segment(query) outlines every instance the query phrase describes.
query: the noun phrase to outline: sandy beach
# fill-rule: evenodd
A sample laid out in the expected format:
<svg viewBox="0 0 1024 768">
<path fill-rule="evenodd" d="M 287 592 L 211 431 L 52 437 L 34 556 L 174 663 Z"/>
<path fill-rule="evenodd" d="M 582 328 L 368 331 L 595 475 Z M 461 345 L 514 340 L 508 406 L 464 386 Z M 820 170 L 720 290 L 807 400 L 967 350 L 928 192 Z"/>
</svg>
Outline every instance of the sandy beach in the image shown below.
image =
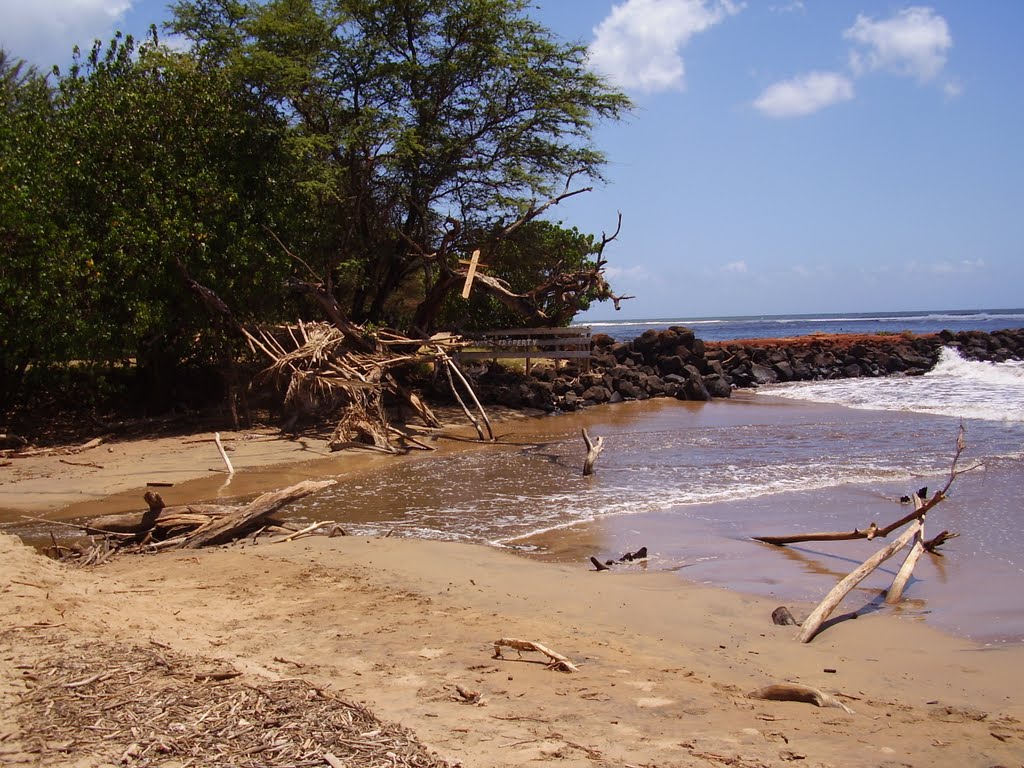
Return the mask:
<svg viewBox="0 0 1024 768">
<path fill-rule="evenodd" d="M 143 730 L 97 742 L 92 732 L 60 732 L 45 709 L 32 706 L 32 692 L 69 659 L 92 672 L 69 682 L 72 704 L 102 697 L 96 689 L 129 661 L 158 651 L 201 668 L 227 668 L 242 675 L 224 683 L 189 678 L 193 697 L 215 685 L 267 685 L 296 680 L 368 706 L 379 718 L 404 725 L 441 760 L 464 766 L 516 766 L 554 762 L 568 766 L 774 766 L 794 763 L 819 766 L 1020 766 L 1024 755 L 1024 709 L 1018 694 L 1024 679 L 1024 646 L 982 646 L 891 615 L 868 615 L 835 625 L 806 646 L 796 642 L 794 627 L 775 626 L 769 618 L 778 601 L 685 582 L 676 573 L 630 570 L 598 574 L 575 564 L 540 562 L 484 546 L 380 537 L 316 537 L 283 544 L 263 540 L 203 551 L 120 558 L 98 569 L 80 570 L 48 561 L 9 536 L 0 536 L 0 756 L 4 765 L 101 766 L 124 764 L 174 766 L 236 764 L 174 752 L 183 724 L 154 724 L 167 751 L 154 751 Z M 329 457 L 315 441 L 287 441 L 266 435 L 225 435 L 240 471 L 226 489 L 209 436 L 102 445 L 83 453 L 41 456 L 4 468 L 3 505 L 52 514 L 66 500 L 121 506 L 149 480 L 178 483 L 168 491 L 198 498 L 251 492 L 306 477 L 373 468 L 377 457 Z M 833 696 L 853 711 L 747 698 L 756 689 L 781 682 L 808 685 Z M 539 642 L 580 666 L 575 674 L 549 670 L 538 653 L 506 650 L 502 659 L 492 658 L 494 640 L 511 637 Z M 154 684 L 141 676 L 133 693 L 117 695 L 146 700 Z M 105 488 L 125 496 L 102 502 Z M 798 617 L 813 605 L 790 604 Z M 99 468 L 59 462 L 61 458 L 103 466 Z M 481 698 L 468 702 L 456 686 Z"/>
</svg>

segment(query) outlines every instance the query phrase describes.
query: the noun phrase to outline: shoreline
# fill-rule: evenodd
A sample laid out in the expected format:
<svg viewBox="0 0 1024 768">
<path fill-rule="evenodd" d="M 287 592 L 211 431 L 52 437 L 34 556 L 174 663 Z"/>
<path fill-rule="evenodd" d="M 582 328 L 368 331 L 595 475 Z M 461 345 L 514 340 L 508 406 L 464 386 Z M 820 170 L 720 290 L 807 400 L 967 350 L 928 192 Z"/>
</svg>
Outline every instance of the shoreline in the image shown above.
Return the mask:
<svg viewBox="0 0 1024 768">
<path fill-rule="evenodd" d="M 586 427 L 607 435 L 615 446 L 618 431 L 658 429 L 669 413 L 685 419 L 690 426 L 713 425 L 726 430 L 765 418 L 765 423 L 825 417 L 863 418 L 863 412 L 747 394 L 706 404 L 662 400 L 619 405 L 555 417 L 515 412 L 497 424 L 513 445 L 485 445 L 457 440 L 440 440 L 438 452 L 392 457 L 366 453 L 318 454 L 316 442 L 263 435 L 237 441 L 231 454 L 239 472 L 231 478 L 214 466 L 220 460 L 210 436 L 163 438 L 102 446 L 72 457 L 77 460 L 107 452 L 102 469 L 61 464 L 58 454 L 23 460 L 44 463 L 61 475 L 56 483 L 73 495 L 84 493 L 79 477 L 87 474 L 95 497 L 53 510 L 44 507 L 60 493 L 37 494 L 36 487 L 54 482 L 52 475 L 0 486 L 0 499 L 21 496 L 40 505 L 46 518 L 56 522 L 143 509 L 141 478 L 189 478 L 158 490 L 169 505 L 245 499 L 304 480 L 335 477 L 359 495 L 326 496 L 323 507 L 296 505 L 288 515 L 303 525 L 328 519 L 360 535 L 382 535 L 389 531 L 418 537 L 397 519 L 374 525 L 376 510 L 387 507 L 391 487 L 422 494 L 422 502 L 395 497 L 396 503 L 445 505 L 431 488 L 433 474 L 467 473 L 486 486 L 492 451 L 511 457 L 518 445 L 544 445 Z M 874 551 L 862 542 L 807 548 L 778 548 L 751 544 L 750 536 L 808 527 L 786 509 L 818 510 L 831 516 L 812 524 L 839 531 L 900 516 L 892 501 L 874 486 L 860 491 L 839 485 L 818 498 L 822 491 L 776 492 L 760 497 L 715 501 L 639 514 L 609 514 L 510 537 L 472 536 L 464 504 L 474 496 L 447 495 L 463 504 L 443 528 L 424 537 L 476 541 L 510 551 L 529 560 L 568 564 L 585 571 L 592 555 L 604 560 L 650 545 L 651 557 L 644 568 L 674 572 L 680 582 L 715 584 L 749 596 L 769 596 L 781 602 L 817 601 L 856 563 Z M 1024 618 L 1015 599 L 1005 602 L 1006 590 L 988 589 L 983 582 L 993 567 L 975 569 L 926 558 L 918 569 L 908 601 L 890 612 L 921 620 L 951 635 L 997 644 L 1016 644 L 1024 634 Z M 19 532 L 26 543 L 48 547 L 53 526 L 23 519 L 24 512 L 11 511 L 0 529 Z M 555 474 L 564 494 L 581 494 L 582 504 L 598 486 L 579 482 L 575 466 L 561 458 Z M 879 591 L 888 587 L 889 563 L 850 598 L 871 612 Z M 105 495 L 107 477 L 122 483 L 119 493 Z M 708 524 L 709 519 L 733 521 L 731 526 Z M 598 464 L 598 481 L 607 472 Z M 420 460 L 439 462 L 415 467 Z"/>
</svg>

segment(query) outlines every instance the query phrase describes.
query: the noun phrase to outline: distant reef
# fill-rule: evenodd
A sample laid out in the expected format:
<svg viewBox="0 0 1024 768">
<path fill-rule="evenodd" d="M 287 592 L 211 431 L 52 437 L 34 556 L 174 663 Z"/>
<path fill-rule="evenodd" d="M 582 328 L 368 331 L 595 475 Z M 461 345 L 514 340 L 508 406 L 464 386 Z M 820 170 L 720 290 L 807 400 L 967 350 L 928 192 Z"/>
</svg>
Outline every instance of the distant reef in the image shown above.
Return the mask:
<svg viewBox="0 0 1024 768">
<path fill-rule="evenodd" d="M 827 334 L 778 339 L 762 339 L 704 342 L 688 327 L 671 327 L 662 331 L 649 330 L 630 342 L 618 342 L 603 333 L 593 336 L 590 370 L 570 365 L 556 370 L 552 365 L 536 365 L 529 376 L 497 366 L 486 366 L 474 377 L 483 400 L 516 408 L 529 407 L 547 411 L 571 411 L 591 405 L 663 397 L 697 401 L 729 397 L 735 389 L 747 389 L 778 382 L 923 374 L 934 368 L 943 347 L 955 348 L 965 359 L 996 362 L 1024 359 L 1024 328 L 985 332 L 942 332 L 935 334 Z"/>
</svg>

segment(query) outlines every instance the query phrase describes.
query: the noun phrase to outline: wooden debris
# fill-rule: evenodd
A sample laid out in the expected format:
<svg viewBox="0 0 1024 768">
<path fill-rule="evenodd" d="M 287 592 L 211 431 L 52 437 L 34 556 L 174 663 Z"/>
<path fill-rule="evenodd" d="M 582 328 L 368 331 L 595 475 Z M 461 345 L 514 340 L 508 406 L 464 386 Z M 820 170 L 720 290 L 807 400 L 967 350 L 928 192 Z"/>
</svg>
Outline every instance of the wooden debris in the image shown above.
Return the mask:
<svg viewBox="0 0 1024 768">
<path fill-rule="evenodd" d="M 32 660 L 33 683 L 18 698 L 18 718 L 32 725 L 32 734 L 42 745 L 73 744 L 73 757 L 92 764 L 114 765 L 125 755 L 127 765 L 258 766 L 265 768 L 385 766 L 392 768 L 450 768 L 448 763 L 416 740 L 410 731 L 377 718 L 370 710 L 300 678 L 273 680 L 249 674 L 239 678 L 211 659 L 187 656 L 158 643 L 129 646 L 75 635 L 65 629 L 50 629 L 45 637 L 25 632 L 18 641 L 22 648 L 33 647 L 23 657 Z M 44 764 L 61 762 L 59 755 L 43 753 Z"/>
<path fill-rule="evenodd" d="M 103 465 L 93 462 L 84 462 L 74 461 L 62 458 L 62 459 L 57 460 L 61 463 L 73 466 L 87 467 L 99 469 L 104 469 Z"/>
<path fill-rule="evenodd" d="M 944 530 L 935 537 L 923 543 L 925 550 L 937 556 L 943 556 L 943 553 L 936 551 L 938 547 L 944 544 L 949 540 L 961 536 L 959 534 Z"/>
<path fill-rule="evenodd" d="M 101 436 L 90 440 L 83 444 L 71 450 L 71 453 L 77 453 L 82 452 L 99 446 L 103 444 L 105 440 L 105 438 Z"/>
<path fill-rule="evenodd" d="M 233 475 L 235 471 L 233 466 L 227 454 L 221 441 L 220 434 L 219 432 L 214 432 L 214 441 L 218 451 L 226 467 L 227 472 L 229 475 Z"/>
<path fill-rule="evenodd" d="M 888 559 L 905 546 L 916 536 L 922 525 L 922 521 L 917 520 L 897 539 L 870 557 L 837 584 L 814 610 L 803 623 L 798 639 L 803 643 L 809 642 L 816 635 L 822 624 L 851 590 L 884 561 Z"/>
<path fill-rule="evenodd" d="M 553 669 L 566 672 L 576 672 L 580 669 L 565 656 L 554 651 L 539 643 L 513 638 L 501 638 L 493 642 L 494 652 L 492 658 L 503 659 L 501 648 L 506 647 L 516 650 L 520 658 L 523 651 L 535 651 L 547 656 L 550 660 L 545 666 L 549 669 Z"/>
<path fill-rule="evenodd" d="M 592 440 L 586 429 L 583 427 L 582 434 L 587 452 L 584 463 L 583 470 L 583 475 L 588 476 L 592 475 L 594 471 L 594 467 L 598 457 L 603 450 L 604 446 L 604 437 L 598 437 L 596 441 Z"/>
<path fill-rule="evenodd" d="M 913 540 L 914 544 L 887 593 L 886 602 L 891 604 L 899 600 L 922 553 L 928 548 L 923 536 L 923 527 L 926 514 L 943 500 L 957 477 L 961 474 L 976 470 L 982 465 L 977 463 L 962 470 L 957 466 L 966 446 L 962 423 L 957 434 L 956 448 L 945 485 L 929 499 L 925 499 L 928 487 L 923 487 L 911 497 L 915 507 L 912 512 L 881 529 L 874 522 L 863 531 L 818 533 L 781 537 L 767 536 L 753 538 L 762 542 L 778 545 L 807 541 L 833 541 L 851 539 L 885 537 L 894 531 L 910 524 L 897 539 L 871 556 L 838 583 L 804 621 L 798 638 L 803 644 L 813 639 L 831 613 L 854 587 L 876 568 Z M 945 540 L 950 536 L 944 531 L 937 539 Z"/>
<path fill-rule="evenodd" d="M 321 522 L 315 522 L 304 528 L 294 532 L 280 539 L 275 540 L 274 543 L 282 543 L 294 540 L 295 539 L 312 534 L 317 529 L 328 525 L 335 526 L 334 521 L 323 521 Z"/>
<path fill-rule="evenodd" d="M 810 686 L 787 683 L 766 686 L 748 694 L 748 698 L 778 701 L 788 701 L 809 703 L 819 707 L 832 707 L 841 709 L 850 714 L 854 714 L 853 710 L 835 697 Z"/>
<path fill-rule="evenodd" d="M 891 605 L 897 603 L 902 597 L 907 584 L 919 559 L 924 552 L 924 522 L 923 519 L 913 538 L 911 549 L 893 580 L 886 594 L 885 603 Z M 912 500 L 916 508 L 921 508 L 923 499 L 915 493 Z"/>
<path fill-rule="evenodd" d="M 239 510 L 214 521 L 188 536 L 182 544 L 182 548 L 195 548 L 224 543 L 235 537 L 246 528 L 275 513 L 288 504 L 334 484 L 334 480 L 311 481 L 306 480 L 282 490 L 265 493 Z"/>
<path fill-rule="evenodd" d="M 201 504 L 167 507 L 159 494 L 148 490 L 144 497 L 149 507 L 147 511 L 98 517 L 79 527 L 91 534 L 102 535 L 107 540 L 114 536 L 123 537 L 114 547 L 108 543 L 103 546 L 119 549 L 140 545 L 152 552 L 176 547 L 193 548 L 223 543 L 250 534 L 253 530 L 279 526 L 272 517 L 285 506 L 333 484 L 333 480 L 304 481 L 284 489 L 263 494 L 252 502 L 239 507 Z M 300 531 L 282 529 L 288 540 L 304 535 L 321 526 L 333 525 L 332 520 L 312 525 Z"/>
<path fill-rule="evenodd" d="M 460 684 L 456 684 L 456 691 L 465 703 L 480 704 L 482 700 L 482 693 L 476 690 L 467 688 Z"/>
<path fill-rule="evenodd" d="M 623 556 L 619 558 L 619 562 L 630 562 L 637 560 L 646 559 L 648 556 L 648 551 L 646 545 L 634 552 L 626 552 Z"/>
</svg>

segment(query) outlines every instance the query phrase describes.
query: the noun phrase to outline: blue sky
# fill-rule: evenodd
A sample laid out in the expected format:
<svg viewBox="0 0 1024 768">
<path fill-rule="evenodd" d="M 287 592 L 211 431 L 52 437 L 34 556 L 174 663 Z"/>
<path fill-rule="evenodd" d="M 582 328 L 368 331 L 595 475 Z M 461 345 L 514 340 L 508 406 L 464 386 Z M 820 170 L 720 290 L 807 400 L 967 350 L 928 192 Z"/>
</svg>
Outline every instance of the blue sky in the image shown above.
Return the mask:
<svg viewBox="0 0 1024 768">
<path fill-rule="evenodd" d="M 625 122 L 599 128 L 596 139 L 610 159 L 605 186 L 560 205 L 556 218 L 590 232 L 613 229 L 618 211 L 624 216 L 621 236 L 608 249 L 610 275 L 617 290 L 637 296 L 618 313 L 605 304 L 588 313 L 588 319 L 652 317 L 1024 307 L 1024 53 L 1024 4 L 1015 0 L 942 0 L 920 5 L 869 0 L 619 0 L 536 0 L 535 16 L 559 34 L 590 45 L 592 64 L 633 96 L 638 108 Z M 149 23 L 167 18 L 164 3 L 151 0 L 0 0 L 0 45 L 43 66 L 66 60 L 71 47 L 118 28 L 141 35 Z"/>
</svg>

